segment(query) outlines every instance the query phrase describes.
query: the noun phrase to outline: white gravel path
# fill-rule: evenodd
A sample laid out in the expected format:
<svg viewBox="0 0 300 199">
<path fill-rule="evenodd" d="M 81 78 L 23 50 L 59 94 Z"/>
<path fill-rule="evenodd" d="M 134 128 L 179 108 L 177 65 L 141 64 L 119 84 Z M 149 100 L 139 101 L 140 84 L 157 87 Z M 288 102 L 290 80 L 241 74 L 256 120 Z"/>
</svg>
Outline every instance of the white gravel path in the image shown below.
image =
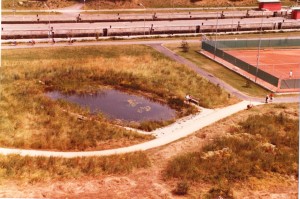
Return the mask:
<svg viewBox="0 0 300 199">
<path fill-rule="evenodd" d="M 240 111 L 245 109 L 249 103 L 248 101 L 243 101 L 241 102 L 224 108 L 209 110 L 211 109 L 204 109 L 198 114 L 188 117 L 184 118 L 180 120 L 175 123 L 163 128 L 150 132 L 155 135 L 156 135 L 156 139 L 143 143 L 127 147 L 107 150 L 97 151 L 70 152 L 45 151 L 39 150 L 28 150 L 16 149 L 0 148 L 0 154 L 8 155 L 11 154 L 18 154 L 22 156 L 42 156 L 51 157 L 49 156 L 58 157 L 71 158 L 85 156 L 105 156 L 125 153 L 138 151 L 142 151 L 165 145 L 172 142 L 189 135 L 200 129 L 229 116 Z M 262 104 L 258 102 L 254 102 L 253 105 L 257 105 Z"/>
</svg>

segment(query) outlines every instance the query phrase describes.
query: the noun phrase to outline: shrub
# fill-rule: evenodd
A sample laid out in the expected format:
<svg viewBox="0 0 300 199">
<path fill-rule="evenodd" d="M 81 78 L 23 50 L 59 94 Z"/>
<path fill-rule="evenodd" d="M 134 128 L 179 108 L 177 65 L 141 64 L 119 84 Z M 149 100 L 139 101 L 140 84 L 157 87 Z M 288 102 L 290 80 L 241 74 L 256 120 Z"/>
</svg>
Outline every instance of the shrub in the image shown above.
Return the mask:
<svg viewBox="0 0 300 199">
<path fill-rule="evenodd" d="M 188 52 L 189 50 L 189 46 L 188 42 L 184 39 L 183 41 L 182 39 L 181 46 L 183 52 Z"/>
<path fill-rule="evenodd" d="M 221 199 L 219 198 L 227 199 L 231 199 L 235 198 L 233 196 L 232 190 L 228 186 L 224 187 L 216 186 L 218 187 L 212 187 L 208 192 L 205 197 L 207 199 Z"/>
<path fill-rule="evenodd" d="M 189 187 L 188 183 L 185 181 L 180 181 L 182 182 L 178 182 L 177 185 L 176 189 L 172 192 L 174 192 L 174 194 L 179 195 L 186 195 L 188 193 Z"/>
</svg>

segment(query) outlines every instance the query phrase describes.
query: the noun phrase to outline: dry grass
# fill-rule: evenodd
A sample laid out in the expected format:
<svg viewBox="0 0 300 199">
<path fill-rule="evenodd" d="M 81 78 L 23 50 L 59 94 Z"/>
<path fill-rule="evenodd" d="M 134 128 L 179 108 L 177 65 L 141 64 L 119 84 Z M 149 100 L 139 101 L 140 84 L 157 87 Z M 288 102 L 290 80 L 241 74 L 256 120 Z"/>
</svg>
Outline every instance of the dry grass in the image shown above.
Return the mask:
<svg viewBox="0 0 300 199">
<path fill-rule="evenodd" d="M 57 90 L 67 93 L 77 93 L 96 92 L 104 86 L 142 94 L 163 103 L 167 103 L 178 112 L 178 117 L 189 114 L 195 110 L 183 103 L 183 98 L 187 92 L 199 99 L 202 106 L 207 107 L 223 106 L 232 103 L 232 99 L 228 99 L 226 93 L 219 88 L 206 81 L 185 67 L 166 58 L 149 47 L 141 46 L 127 46 L 117 47 L 103 46 L 99 47 L 68 47 L 45 49 L 2 50 L 2 67 L 0 68 L 2 76 L 2 95 L 0 103 L 0 145 L 7 147 L 67 150 L 85 150 L 113 148 L 131 145 L 151 139 L 153 137 L 133 133 L 114 125 L 101 115 L 91 116 L 88 110 L 63 101 L 52 101 L 44 95 L 45 91 L 52 90 Z M 156 124 L 150 123 L 141 125 L 146 129 L 158 127 L 166 123 Z M 90 119 L 83 121 L 78 121 L 77 117 L 69 113 L 77 113 Z"/>
<path fill-rule="evenodd" d="M 31 10 L 38 9 L 36 10 L 43 9 L 48 9 L 42 1 L 41 2 L 35 1 L 23 0 L 17 1 L 19 0 L 12 1 L 14 0 L 2 0 L 2 9 L 12 9 L 14 8 L 18 10 L 27 10 L 27 9 Z M 46 3 L 51 9 L 53 9 L 67 7 L 79 2 L 79 0 L 47 0 Z"/>
<path fill-rule="evenodd" d="M 233 116 L 235 124 L 231 120 L 222 122 L 216 128 L 212 126 L 200 131 L 199 137 L 204 133 L 208 134 L 212 131 L 225 131 L 225 136 L 216 138 L 205 146 L 204 148 L 195 152 L 178 155 L 170 161 L 165 171 L 165 176 L 169 179 L 186 180 L 194 186 L 200 186 L 201 183 L 213 185 L 213 188 L 206 194 L 207 198 L 214 198 L 213 195 L 221 195 L 227 198 L 231 198 L 233 194 L 231 189 L 241 184 L 246 185 L 250 183 L 252 187 L 255 179 L 265 182 L 265 179 L 272 179 L 274 185 L 274 180 L 278 183 L 283 183 L 282 179 L 288 179 L 292 176 L 297 179 L 298 177 L 298 141 L 299 123 L 298 104 L 282 104 L 280 105 L 270 105 L 263 107 L 256 107 L 250 110 L 239 113 Z M 196 187 L 192 187 L 192 192 L 197 191 Z M 229 121 L 232 125 L 228 126 Z M 268 186 L 268 182 L 264 186 Z"/>
<path fill-rule="evenodd" d="M 11 180 L 15 180 L 33 183 L 52 180 L 74 179 L 78 179 L 84 176 L 94 177 L 111 174 L 126 174 L 131 173 L 134 169 L 150 167 L 150 162 L 146 154 L 142 152 L 137 152 L 121 155 L 117 155 L 105 157 L 87 157 L 67 159 L 63 158 L 47 157 L 24 157 L 17 155 L 10 155 L 6 156 L 0 155 L 0 179 Z"/>
<path fill-rule="evenodd" d="M 96 0 L 92 0 L 87 2 L 87 7 L 88 9 L 111 8 L 140 8 L 138 5 L 141 1 L 146 8 L 161 8 L 170 7 L 168 8 L 177 7 L 219 7 L 242 6 L 256 6 L 258 1 L 254 0 L 231 0 L 227 1 L 223 0 L 214 1 L 208 0 L 167 0 L 163 1 L 157 0 L 142 0 L 144 1 L 134 0 L 122 0 L 118 1 L 110 0 L 103 1 L 103 0 L 100 1 Z M 295 1 L 291 0 L 286 0 L 282 2 L 285 4 L 288 5 Z"/>
<path fill-rule="evenodd" d="M 207 0 L 167 0 L 163 1 L 157 0 L 145 0 L 141 1 L 137 0 L 87 0 L 85 9 L 103 9 L 107 8 L 111 9 L 130 8 L 141 8 L 137 5 L 141 2 L 148 8 L 153 7 L 151 8 L 176 7 L 221 7 L 242 6 L 253 6 L 257 5 L 257 0 L 228 0 L 230 1 L 222 0 L 215 1 Z M 42 2 L 31 2 L 27 0 L 23 0 L 23 5 L 20 5 L 16 0 L 15 5 L 16 9 L 46 9 Z M 75 3 L 83 2 L 79 0 L 48 0 L 47 3 L 52 9 L 57 8 L 66 7 L 71 5 Z M 13 9 L 13 0 L 2 0 L 2 9 Z M 290 5 L 295 4 L 295 0 L 283 0 L 283 5 Z"/>
<path fill-rule="evenodd" d="M 207 58 L 198 52 L 201 50 L 200 43 L 189 43 L 190 49 L 188 52 L 183 52 L 179 43 L 175 44 L 169 44 L 165 45 L 166 47 L 180 55 L 193 62 L 198 65 L 199 68 L 201 68 L 227 83 L 238 90 L 248 95 L 255 96 L 261 96 L 259 97 L 265 96 L 265 94 L 269 92 L 265 89 L 253 83 L 252 82 L 250 87 L 246 86 L 247 80 L 246 78 L 241 76 L 221 65 Z"/>
</svg>

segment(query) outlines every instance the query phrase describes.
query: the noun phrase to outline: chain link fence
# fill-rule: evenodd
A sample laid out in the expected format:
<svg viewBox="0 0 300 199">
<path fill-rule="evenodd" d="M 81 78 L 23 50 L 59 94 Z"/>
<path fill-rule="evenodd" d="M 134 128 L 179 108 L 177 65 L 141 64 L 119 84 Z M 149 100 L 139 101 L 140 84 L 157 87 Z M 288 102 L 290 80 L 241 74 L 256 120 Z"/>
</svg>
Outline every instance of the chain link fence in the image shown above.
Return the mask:
<svg viewBox="0 0 300 199">
<path fill-rule="evenodd" d="M 300 89 L 300 79 L 290 77 L 286 74 L 282 74 L 282 72 L 278 72 L 280 67 L 294 68 L 299 70 L 300 66 L 300 61 L 297 63 L 288 63 L 280 65 L 269 65 L 275 72 L 277 75 L 276 76 L 269 73 L 228 53 L 224 50 L 235 49 L 247 49 L 256 48 L 260 45 L 261 48 L 273 48 L 296 47 L 300 47 L 300 39 L 295 39 L 287 38 L 285 39 L 272 39 L 250 40 L 230 40 L 216 41 L 207 40 L 202 42 L 202 49 L 230 63 L 252 75 L 263 80 L 268 83 L 281 89 Z"/>
</svg>

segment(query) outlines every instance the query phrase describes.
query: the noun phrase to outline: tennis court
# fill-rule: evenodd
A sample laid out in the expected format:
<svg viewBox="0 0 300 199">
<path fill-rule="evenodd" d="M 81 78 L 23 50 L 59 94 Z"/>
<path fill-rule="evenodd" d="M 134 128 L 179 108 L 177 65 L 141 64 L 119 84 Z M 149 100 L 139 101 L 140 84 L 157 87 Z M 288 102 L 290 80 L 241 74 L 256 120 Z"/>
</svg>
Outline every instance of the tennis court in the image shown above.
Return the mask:
<svg viewBox="0 0 300 199">
<path fill-rule="evenodd" d="M 262 49 L 259 51 L 259 55 L 258 68 L 281 79 L 290 79 L 288 78 L 296 79 L 300 79 L 300 49 L 276 49 L 270 48 L 272 49 Z M 223 50 L 231 55 L 240 59 L 256 67 L 257 65 L 258 50 Z M 292 77 L 290 77 L 290 71 L 292 71 Z"/>
</svg>

